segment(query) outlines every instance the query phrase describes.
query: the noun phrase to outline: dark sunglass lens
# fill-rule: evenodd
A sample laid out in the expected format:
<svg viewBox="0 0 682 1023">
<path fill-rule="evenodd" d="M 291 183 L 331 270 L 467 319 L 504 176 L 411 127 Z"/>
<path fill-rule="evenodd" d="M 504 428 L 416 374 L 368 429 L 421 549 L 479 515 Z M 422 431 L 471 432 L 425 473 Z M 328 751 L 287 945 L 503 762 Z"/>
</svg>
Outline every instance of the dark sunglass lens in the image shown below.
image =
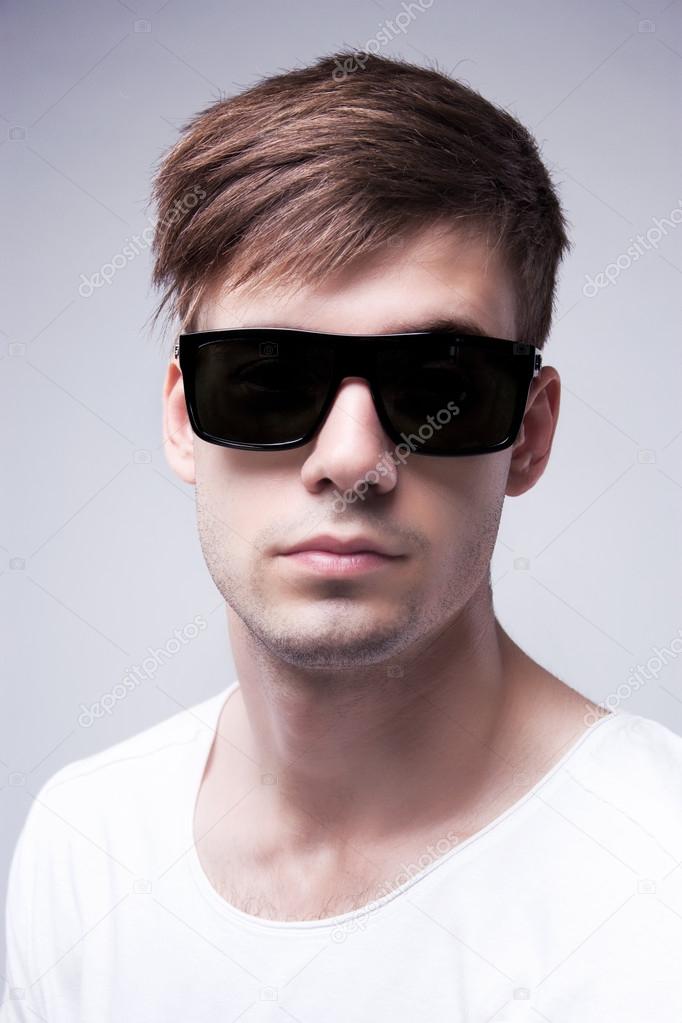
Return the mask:
<svg viewBox="0 0 682 1023">
<path fill-rule="evenodd" d="M 262 334 L 209 342 L 199 346 L 196 354 L 195 377 L 195 402 L 200 428 L 215 438 L 241 444 L 279 444 L 298 440 L 310 430 L 321 410 L 327 393 L 331 367 L 331 353 L 321 344 L 308 344 L 279 336 L 265 340 Z"/>
<path fill-rule="evenodd" d="M 479 343 L 459 343 L 453 340 L 422 340 L 416 338 L 408 344 L 385 349 L 379 356 L 378 371 L 388 417 L 399 432 L 416 436 L 417 451 L 446 453 L 502 445 L 508 438 L 518 405 L 520 357 L 514 354 L 513 342 L 499 342 L 482 339 Z"/>
</svg>

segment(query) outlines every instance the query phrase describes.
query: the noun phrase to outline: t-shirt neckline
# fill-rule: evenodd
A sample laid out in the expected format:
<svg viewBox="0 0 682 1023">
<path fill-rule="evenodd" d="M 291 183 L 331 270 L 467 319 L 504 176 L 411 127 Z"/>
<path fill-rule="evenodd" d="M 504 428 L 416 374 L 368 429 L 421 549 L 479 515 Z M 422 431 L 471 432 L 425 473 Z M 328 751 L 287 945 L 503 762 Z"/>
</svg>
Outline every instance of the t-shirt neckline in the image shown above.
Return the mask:
<svg viewBox="0 0 682 1023">
<path fill-rule="evenodd" d="M 203 868 L 194 840 L 194 818 L 200 783 L 212 748 L 221 711 L 227 700 L 240 685 L 237 680 L 204 703 L 202 720 L 208 727 L 199 733 L 199 747 L 193 770 L 188 780 L 189 790 L 188 806 L 183 807 L 183 829 L 186 833 L 190 874 L 203 897 L 222 917 L 253 930 L 307 934 L 341 928 L 354 919 L 372 914 L 418 884 L 435 870 L 439 870 L 473 844 L 482 840 L 492 831 L 516 814 L 539 790 L 547 785 L 597 731 L 602 731 L 607 724 L 627 718 L 629 713 L 619 708 L 615 708 L 589 725 L 551 768 L 523 795 L 482 828 L 416 872 L 403 883 L 392 888 L 387 894 L 360 907 L 335 916 L 309 920 L 278 920 L 257 916 L 239 909 L 226 900 L 214 887 Z"/>
</svg>

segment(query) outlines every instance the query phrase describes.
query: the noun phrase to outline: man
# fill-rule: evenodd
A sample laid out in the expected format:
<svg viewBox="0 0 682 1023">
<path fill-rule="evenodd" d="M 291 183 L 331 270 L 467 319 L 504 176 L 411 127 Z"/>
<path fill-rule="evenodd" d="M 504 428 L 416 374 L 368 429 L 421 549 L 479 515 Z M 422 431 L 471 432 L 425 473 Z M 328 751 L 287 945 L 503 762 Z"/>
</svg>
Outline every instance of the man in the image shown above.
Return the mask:
<svg viewBox="0 0 682 1023">
<path fill-rule="evenodd" d="M 466 87 L 435 71 L 373 56 L 354 70 L 339 53 L 212 105 L 193 121 L 159 168 L 154 193 L 159 210 L 153 278 L 183 327 L 163 385 L 167 460 L 181 480 L 196 487 L 199 533 L 207 568 L 224 599 L 237 679 L 214 697 L 54 775 L 34 802 L 13 860 L 8 920 L 11 1018 L 61 1020 L 427 1020 L 678 1021 L 682 1013 L 682 812 L 682 740 L 661 724 L 622 710 L 609 714 L 531 659 L 495 620 L 489 566 L 505 496 L 521 496 L 538 481 L 548 462 L 559 411 L 560 375 L 543 361 L 559 261 L 569 246 L 559 202 L 533 141 L 519 122 Z"/>
</svg>

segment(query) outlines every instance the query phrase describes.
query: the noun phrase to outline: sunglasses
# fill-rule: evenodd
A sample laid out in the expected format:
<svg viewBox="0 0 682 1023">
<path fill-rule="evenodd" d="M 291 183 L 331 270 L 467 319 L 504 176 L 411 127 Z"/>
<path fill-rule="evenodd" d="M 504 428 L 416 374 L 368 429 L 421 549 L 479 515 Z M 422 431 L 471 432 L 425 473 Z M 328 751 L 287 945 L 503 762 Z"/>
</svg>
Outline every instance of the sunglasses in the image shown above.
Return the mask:
<svg viewBox="0 0 682 1023">
<path fill-rule="evenodd" d="M 532 379 L 540 373 L 541 354 L 535 346 L 521 342 L 445 330 L 377 335 L 351 335 L 272 327 L 249 327 L 181 333 L 174 348 L 182 373 L 189 421 L 196 435 L 211 444 L 256 451 L 286 450 L 303 445 L 312 439 L 325 420 L 341 382 L 346 377 L 361 377 L 368 382 L 379 420 L 388 437 L 397 444 L 408 444 L 417 453 L 441 456 L 460 456 L 500 451 L 513 444 L 521 424 Z"/>
</svg>

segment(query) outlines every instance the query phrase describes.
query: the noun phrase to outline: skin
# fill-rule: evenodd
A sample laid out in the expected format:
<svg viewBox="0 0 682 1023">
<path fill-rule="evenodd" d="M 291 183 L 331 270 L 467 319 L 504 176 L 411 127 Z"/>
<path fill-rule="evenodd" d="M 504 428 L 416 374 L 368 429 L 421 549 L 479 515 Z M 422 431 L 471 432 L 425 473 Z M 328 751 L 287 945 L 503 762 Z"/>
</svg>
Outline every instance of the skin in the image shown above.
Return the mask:
<svg viewBox="0 0 682 1023">
<path fill-rule="evenodd" d="M 595 705 L 537 664 L 517 646 L 495 618 L 490 585 L 490 563 L 505 497 L 520 496 L 534 486 L 547 466 L 560 408 L 560 376 L 546 365 L 532 384 L 516 444 L 502 452 L 451 459 L 413 454 L 342 512 L 333 503 L 334 494 L 352 488 L 395 445 L 384 433 L 364 379 L 346 377 L 323 426 L 308 445 L 280 453 L 240 451 L 206 443 L 194 436 L 187 418 L 181 373 L 175 359 L 168 367 L 164 388 L 165 451 L 170 465 L 182 481 L 195 485 L 200 542 L 208 570 L 225 601 L 229 635 L 240 688 L 224 705 L 195 806 L 195 840 L 202 866 L 219 893 L 246 912 L 274 919 L 314 919 L 352 910 L 405 880 L 400 867 L 437 848 L 432 857 L 475 833 L 523 796 L 579 738 Z M 472 315 L 489 336 L 516 339 L 514 281 L 483 239 L 429 226 L 372 259 L 357 260 L 314 286 L 254 292 L 216 287 L 202 307 L 197 329 L 275 325 L 344 333 L 388 333 L 404 322 L 418 324 L 443 315 Z M 321 531 L 345 536 L 369 532 L 403 555 L 376 573 L 333 580 L 295 569 L 279 552 Z"/>
</svg>

